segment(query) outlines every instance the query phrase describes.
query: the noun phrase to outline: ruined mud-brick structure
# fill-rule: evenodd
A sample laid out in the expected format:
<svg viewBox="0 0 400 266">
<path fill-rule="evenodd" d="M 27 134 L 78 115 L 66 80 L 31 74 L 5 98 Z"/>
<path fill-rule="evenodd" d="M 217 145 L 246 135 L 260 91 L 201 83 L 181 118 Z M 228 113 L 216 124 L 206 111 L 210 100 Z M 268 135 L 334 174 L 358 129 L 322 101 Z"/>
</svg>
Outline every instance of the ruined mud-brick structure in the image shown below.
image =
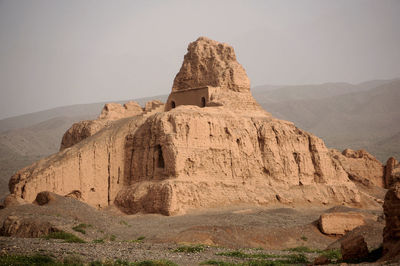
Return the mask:
<svg viewBox="0 0 400 266">
<path fill-rule="evenodd" d="M 231 46 L 202 37 L 189 45 L 182 66 L 173 83 L 172 91 L 165 106 L 155 103 L 149 104 L 148 110 L 141 110 L 133 104 L 125 107 L 110 106 L 98 120 L 78 122 L 67 132 L 60 152 L 39 161 L 17 172 L 10 180 L 10 190 L 13 195 L 29 202 L 33 201 L 39 192 L 47 190 L 62 195 L 76 193 L 82 201 L 99 208 L 114 205 L 129 214 L 140 212 L 170 215 L 183 213 L 189 209 L 232 205 L 242 203 L 265 205 L 277 203 L 294 205 L 303 204 L 357 204 L 360 200 L 360 194 L 337 158 L 327 148 L 321 139 L 296 127 L 293 123 L 274 118 L 257 104 L 250 92 L 250 82 L 243 67 L 237 62 L 234 50 Z M 107 114 L 115 110 L 123 115 Z M 108 116 L 113 118 L 111 122 L 105 122 Z"/>
</svg>

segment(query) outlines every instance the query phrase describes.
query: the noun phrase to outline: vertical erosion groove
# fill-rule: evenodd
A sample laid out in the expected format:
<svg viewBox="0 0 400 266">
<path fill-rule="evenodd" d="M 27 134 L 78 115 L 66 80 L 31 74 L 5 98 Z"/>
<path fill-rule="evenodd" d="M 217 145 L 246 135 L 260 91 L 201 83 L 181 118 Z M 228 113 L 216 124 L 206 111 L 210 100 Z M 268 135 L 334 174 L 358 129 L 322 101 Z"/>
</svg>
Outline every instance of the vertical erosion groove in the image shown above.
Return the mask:
<svg viewBox="0 0 400 266">
<path fill-rule="evenodd" d="M 108 205 L 110 205 L 111 200 L 110 196 L 111 190 L 111 168 L 110 157 L 110 153 L 108 150 Z"/>
<path fill-rule="evenodd" d="M 318 153 L 314 144 L 312 143 L 313 141 L 311 137 L 312 136 L 308 136 L 309 147 L 309 151 L 311 155 L 311 159 L 313 164 L 314 170 L 314 181 L 317 183 L 322 183 L 322 180 L 320 164 L 320 159 Z"/>
<path fill-rule="evenodd" d="M 165 166 L 165 164 L 163 156 L 162 149 L 160 145 L 157 145 L 156 147 L 157 157 L 158 155 L 157 162 L 157 167 L 160 168 L 164 168 Z"/>
</svg>

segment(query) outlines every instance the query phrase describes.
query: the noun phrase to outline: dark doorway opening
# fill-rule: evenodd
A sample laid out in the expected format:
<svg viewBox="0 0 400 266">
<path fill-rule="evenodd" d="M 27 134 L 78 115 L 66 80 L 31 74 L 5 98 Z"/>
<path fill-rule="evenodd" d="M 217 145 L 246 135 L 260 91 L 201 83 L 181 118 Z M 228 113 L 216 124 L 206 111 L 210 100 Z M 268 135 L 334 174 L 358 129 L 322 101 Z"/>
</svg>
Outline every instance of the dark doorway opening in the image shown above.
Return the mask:
<svg viewBox="0 0 400 266">
<path fill-rule="evenodd" d="M 202 97 L 201 100 L 201 107 L 205 107 L 206 105 L 206 101 L 205 97 Z"/>
<path fill-rule="evenodd" d="M 175 108 L 176 106 L 174 101 L 171 101 L 171 108 Z"/>
<path fill-rule="evenodd" d="M 158 144 L 156 148 L 157 150 L 158 155 L 157 162 L 157 167 L 160 168 L 164 168 L 165 164 L 164 165 L 164 160 L 161 146 L 159 145 Z"/>
</svg>

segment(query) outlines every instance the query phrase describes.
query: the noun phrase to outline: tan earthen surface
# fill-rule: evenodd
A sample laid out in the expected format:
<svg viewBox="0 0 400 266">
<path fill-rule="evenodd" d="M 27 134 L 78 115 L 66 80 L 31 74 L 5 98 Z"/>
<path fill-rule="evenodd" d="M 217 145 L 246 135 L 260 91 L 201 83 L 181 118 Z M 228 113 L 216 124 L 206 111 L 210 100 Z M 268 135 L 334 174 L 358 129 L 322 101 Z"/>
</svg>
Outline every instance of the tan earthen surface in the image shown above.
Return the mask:
<svg viewBox="0 0 400 266">
<path fill-rule="evenodd" d="M 336 150 L 331 150 L 332 156 L 339 161 L 342 166 L 349 176 L 352 181 L 360 183 L 366 186 L 377 186 L 383 188 L 385 187 L 384 176 L 384 165 L 380 162 L 373 156 L 366 151 L 362 150 L 355 151 L 350 149 L 346 149 L 341 153 Z"/>
<path fill-rule="evenodd" d="M 201 86 L 213 86 L 209 104 L 203 108 L 185 104 L 164 113 L 162 105 L 134 116 L 117 119 L 90 136 L 70 142 L 69 148 L 35 163 L 17 172 L 10 180 L 10 192 L 32 203 L 40 191 L 50 191 L 62 195 L 79 194 L 83 202 L 101 208 L 114 204 L 126 213 L 158 213 L 169 215 L 183 213 L 192 208 L 203 208 L 247 203 L 265 205 L 273 203 L 295 204 L 357 204 L 360 200 L 360 194 L 338 161 L 333 158 L 321 139 L 296 127 L 292 123 L 273 118 L 256 103 L 249 90 L 250 85 L 246 73 L 237 61 L 232 47 L 201 37 L 195 42 L 190 44 L 181 69 L 174 80 L 173 91 Z M 109 105 L 106 110 L 120 110 L 119 106 Z M 113 117 L 107 113 L 101 117 Z"/>
</svg>

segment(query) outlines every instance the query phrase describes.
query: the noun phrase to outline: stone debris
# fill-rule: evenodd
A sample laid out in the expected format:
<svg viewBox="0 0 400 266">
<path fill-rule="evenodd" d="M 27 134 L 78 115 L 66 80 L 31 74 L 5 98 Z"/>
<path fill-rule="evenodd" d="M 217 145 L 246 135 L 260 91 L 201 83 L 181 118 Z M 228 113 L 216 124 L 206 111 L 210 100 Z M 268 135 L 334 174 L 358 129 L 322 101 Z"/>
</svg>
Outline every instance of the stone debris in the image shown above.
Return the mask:
<svg viewBox="0 0 400 266">
<path fill-rule="evenodd" d="M 341 249 L 342 259 L 345 261 L 353 262 L 362 261 L 367 258 L 368 258 L 369 253 L 368 248 L 363 236 L 359 235 L 357 235 L 353 237 L 345 240 L 341 242 Z"/>
<path fill-rule="evenodd" d="M 43 222 L 33 218 L 24 218 L 16 216 L 8 216 L 4 221 L 2 226 L 0 229 L 0 236 L 9 236 L 29 238 L 35 238 L 45 236 L 52 232 L 60 231 L 48 222 Z"/>
</svg>

